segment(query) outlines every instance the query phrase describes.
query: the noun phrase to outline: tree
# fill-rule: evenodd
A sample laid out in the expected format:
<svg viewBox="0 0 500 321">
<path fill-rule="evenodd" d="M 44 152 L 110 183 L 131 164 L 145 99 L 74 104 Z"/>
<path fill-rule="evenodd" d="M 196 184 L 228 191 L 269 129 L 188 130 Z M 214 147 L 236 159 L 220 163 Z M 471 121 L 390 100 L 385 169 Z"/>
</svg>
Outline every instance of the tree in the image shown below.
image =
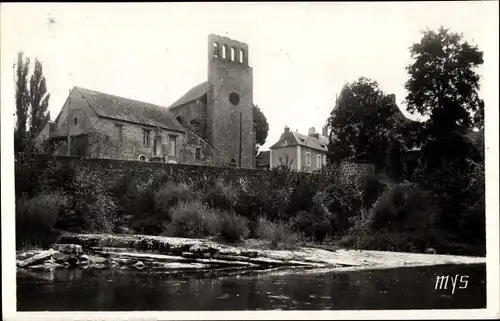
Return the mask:
<svg viewBox="0 0 500 321">
<path fill-rule="evenodd" d="M 33 74 L 30 80 L 30 133 L 32 137 L 36 137 L 45 126 L 49 120 L 48 106 L 50 95 L 47 91 L 46 79 L 43 74 L 42 64 L 35 58 L 35 65 Z"/>
<path fill-rule="evenodd" d="M 483 54 L 477 47 L 463 40 L 462 34 L 454 33 L 442 27 L 437 31 L 424 31 L 421 41 L 412 45 L 410 50 L 413 63 L 407 67 L 410 78 L 405 84 L 408 94 L 406 98 L 407 109 L 411 114 L 418 113 L 429 118 L 421 127 L 420 133 L 416 136 L 423 149 L 423 159 L 425 166 L 432 167 L 441 166 L 442 161 L 449 162 L 474 156 L 473 149 L 464 135 L 474 127 L 481 129 L 484 123 L 484 104 L 478 94 L 480 77 L 474 69 L 483 63 Z"/>
<path fill-rule="evenodd" d="M 16 117 L 17 117 L 14 135 L 15 142 L 14 143 L 16 152 L 22 151 L 24 148 L 26 135 L 29 106 L 29 95 L 27 78 L 28 74 L 30 61 L 28 57 L 24 61 L 23 52 L 19 52 L 17 61 L 15 85 L 16 90 L 15 94 L 16 106 Z"/>
<path fill-rule="evenodd" d="M 265 116 L 261 110 L 258 106 L 259 105 L 254 105 L 253 108 L 253 116 L 255 129 L 256 141 L 257 146 L 256 147 L 256 156 L 258 153 L 258 147 L 264 145 L 266 141 L 268 135 L 269 125 Z"/>
<path fill-rule="evenodd" d="M 379 169 L 384 171 L 393 176 L 401 177 L 402 173 L 402 158 L 403 141 L 400 130 L 405 120 L 398 108 L 393 97 L 384 94 L 379 87 L 378 82 L 362 77 L 353 83 L 345 85 L 337 99 L 336 106 L 328 120 L 328 125 L 330 129 L 330 142 L 328 148 L 328 157 L 332 163 L 337 163 L 343 160 L 363 159 L 371 162 Z"/>
</svg>

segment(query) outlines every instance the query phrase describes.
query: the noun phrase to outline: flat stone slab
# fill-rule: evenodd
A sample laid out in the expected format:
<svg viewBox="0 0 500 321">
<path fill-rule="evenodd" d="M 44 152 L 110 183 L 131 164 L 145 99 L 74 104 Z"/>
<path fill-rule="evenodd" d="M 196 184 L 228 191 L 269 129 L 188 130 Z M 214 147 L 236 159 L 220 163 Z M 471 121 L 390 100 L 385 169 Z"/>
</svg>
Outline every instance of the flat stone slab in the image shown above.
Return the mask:
<svg viewBox="0 0 500 321">
<path fill-rule="evenodd" d="M 220 266 L 263 267 L 284 267 L 288 266 L 345 269 L 390 268 L 429 265 L 456 264 L 471 264 L 486 263 L 486 258 L 448 255 L 373 251 L 340 249 L 332 251 L 310 247 L 304 247 L 293 250 L 255 250 L 236 245 L 231 246 L 214 242 L 209 240 L 139 235 L 108 235 L 86 234 L 67 234 L 62 235 L 59 242 L 80 244 L 83 248 L 94 249 L 97 253 L 130 258 L 135 260 L 156 261 L 184 264 L 196 263 Z M 128 247 L 138 251 L 150 251 L 154 250 L 160 253 L 133 253 L 124 249 Z"/>
</svg>

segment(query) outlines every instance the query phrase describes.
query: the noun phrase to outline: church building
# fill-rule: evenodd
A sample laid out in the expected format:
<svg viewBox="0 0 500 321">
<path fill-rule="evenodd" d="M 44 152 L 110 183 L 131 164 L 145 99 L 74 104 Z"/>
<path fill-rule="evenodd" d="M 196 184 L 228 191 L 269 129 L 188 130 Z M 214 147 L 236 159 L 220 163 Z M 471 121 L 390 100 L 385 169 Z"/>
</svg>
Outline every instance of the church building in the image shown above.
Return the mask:
<svg viewBox="0 0 500 321">
<path fill-rule="evenodd" d="M 207 80 L 191 89 L 169 107 L 165 107 L 78 87 L 72 89 L 59 115 L 42 130 L 38 137 L 39 143 L 49 139 L 60 142 L 54 154 L 97 158 L 161 162 L 217 166 L 228 166 L 248 168 L 255 168 L 255 133 L 253 115 L 253 71 L 249 64 L 249 52 L 247 44 L 228 38 L 211 34 L 208 38 L 208 61 Z"/>
</svg>

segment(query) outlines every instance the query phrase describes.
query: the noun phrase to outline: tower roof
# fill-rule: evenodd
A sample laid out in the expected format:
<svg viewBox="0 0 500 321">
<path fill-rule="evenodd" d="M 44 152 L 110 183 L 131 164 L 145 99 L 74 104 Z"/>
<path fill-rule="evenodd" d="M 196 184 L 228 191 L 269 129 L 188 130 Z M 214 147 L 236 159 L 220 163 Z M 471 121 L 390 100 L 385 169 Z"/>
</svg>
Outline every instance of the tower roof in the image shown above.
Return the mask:
<svg viewBox="0 0 500 321">
<path fill-rule="evenodd" d="M 192 88 L 180 98 L 172 104 L 168 109 L 172 109 L 183 105 L 200 98 L 204 95 L 207 94 L 208 86 L 208 81 L 206 81 L 202 83 L 197 85 Z"/>
</svg>

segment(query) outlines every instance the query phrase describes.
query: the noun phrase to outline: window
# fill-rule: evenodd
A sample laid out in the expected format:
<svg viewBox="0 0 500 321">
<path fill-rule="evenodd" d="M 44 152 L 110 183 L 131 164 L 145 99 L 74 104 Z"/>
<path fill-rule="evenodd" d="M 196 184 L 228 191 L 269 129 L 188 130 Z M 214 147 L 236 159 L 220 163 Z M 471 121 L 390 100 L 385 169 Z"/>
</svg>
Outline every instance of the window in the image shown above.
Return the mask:
<svg viewBox="0 0 500 321">
<path fill-rule="evenodd" d="M 175 157 L 176 153 L 176 136 L 171 135 L 170 137 L 169 135 L 169 156 L 171 157 Z"/>
<path fill-rule="evenodd" d="M 213 47 L 213 53 L 214 57 L 219 57 L 220 55 L 220 47 L 218 43 L 216 42 L 214 42 Z"/>
<path fill-rule="evenodd" d="M 123 125 L 121 124 L 115 124 L 115 138 L 120 142 L 124 141 L 123 140 Z"/>
<path fill-rule="evenodd" d="M 147 157 L 144 155 L 140 155 L 138 159 L 140 162 L 146 162 L 147 161 Z"/>
<path fill-rule="evenodd" d="M 317 168 L 321 168 L 321 166 L 322 160 L 321 155 L 317 155 Z"/>
<path fill-rule="evenodd" d="M 311 166 L 311 154 L 310 152 L 306 152 L 306 166 Z"/>
<path fill-rule="evenodd" d="M 78 123 L 78 121 L 76 117 L 74 119 L 74 124 L 77 125 Z"/>
<path fill-rule="evenodd" d="M 236 50 L 233 46 L 231 49 L 231 61 L 233 61 L 233 63 L 236 59 Z"/>
<path fill-rule="evenodd" d="M 325 167 L 327 164 L 327 160 L 326 156 L 323 156 L 323 163 Z"/>
<path fill-rule="evenodd" d="M 244 62 L 244 51 L 245 50 L 241 49 L 239 51 L 239 62 L 242 63 Z"/>
<path fill-rule="evenodd" d="M 196 147 L 195 150 L 195 158 L 196 160 L 200 160 L 201 158 L 201 149 L 200 147 Z"/>
<path fill-rule="evenodd" d="M 222 52 L 222 58 L 224 59 L 228 58 L 227 45 L 223 45 Z"/>
<path fill-rule="evenodd" d="M 151 131 L 149 130 L 144 129 L 143 132 L 143 143 L 145 147 L 149 147 L 150 145 L 150 138 L 151 134 L 150 136 Z"/>
</svg>

